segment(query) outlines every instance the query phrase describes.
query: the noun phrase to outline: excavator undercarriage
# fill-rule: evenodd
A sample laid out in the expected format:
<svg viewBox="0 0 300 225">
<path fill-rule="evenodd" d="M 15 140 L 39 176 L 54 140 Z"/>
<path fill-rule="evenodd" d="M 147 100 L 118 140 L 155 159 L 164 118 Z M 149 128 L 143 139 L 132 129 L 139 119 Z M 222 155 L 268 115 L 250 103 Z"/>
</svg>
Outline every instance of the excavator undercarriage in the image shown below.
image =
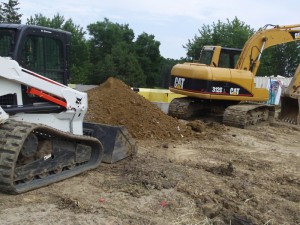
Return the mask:
<svg viewBox="0 0 300 225">
<path fill-rule="evenodd" d="M 270 122 L 274 120 L 275 112 L 275 107 L 271 105 L 260 104 L 256 103 L 251 103 L 243 102 L 243 103 L 224 101 L 218 101 L 200 100 L 196 98 L 182 97 L 184 98 L 177 98 L 172 100 L 169 106 L 168 114 L 179 119 L 190 119 L 197 116 L 204 115 L 209 115 L 211 114 L 215 117 L 221 117 L 221 122 L 227 125 L 235 127 L 244 128 L 248 127 L 248 126 L 257 124 L 263 121 L 268 121 Z"/>
</svg>

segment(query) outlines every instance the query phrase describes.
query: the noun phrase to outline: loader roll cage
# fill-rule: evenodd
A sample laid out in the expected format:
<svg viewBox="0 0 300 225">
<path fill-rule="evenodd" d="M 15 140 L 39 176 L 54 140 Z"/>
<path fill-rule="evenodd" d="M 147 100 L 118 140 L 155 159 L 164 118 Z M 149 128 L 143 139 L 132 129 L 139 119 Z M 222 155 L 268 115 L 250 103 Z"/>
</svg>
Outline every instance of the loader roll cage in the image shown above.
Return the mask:
<svg viewBox="0 0 300 225">
<path fill-rule="evenodd" d="M 9 57 L 17 61 L 20 65 L 22 67 L 33 71 L 58 82 L 66 85 L 69 78 L 69 49 L 71 37 L 71 33 L 60 30 L 58 31 L 53 29 L 31 25 L 7 24 L 0 24 L 0 56 L 5 57 Z"/>
</svg>

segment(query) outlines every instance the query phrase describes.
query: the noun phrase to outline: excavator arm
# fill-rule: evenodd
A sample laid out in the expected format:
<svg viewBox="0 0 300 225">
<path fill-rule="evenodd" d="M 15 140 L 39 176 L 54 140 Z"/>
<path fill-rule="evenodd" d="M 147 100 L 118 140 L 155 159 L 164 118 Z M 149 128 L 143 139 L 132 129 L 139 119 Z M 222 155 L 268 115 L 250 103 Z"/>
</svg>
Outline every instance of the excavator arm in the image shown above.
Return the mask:
<svg viewBox="0 0 300 225">
<path fill-rule="evenodd" d="M 299 64 L 295 72 L 294 76 L 291 81 L 289 85 L 285 91 L 284 95 L 285 95 L 292 98 L 299 98 L 300 94 L 300 64 Z"/>
<path fill-rule="evenodd" d="M 235 69 L 250 71 L 255 75 L 258 69 L 261 57 L 264 50 L 272 46 L 290 42 L 295 41 L 300 41 L 300 24 L 294 24 L 296 25 L 280 26 L 274 26 L 271 29 L 267 29 L 268 26 L 266 26 L 254 34 L 245 44 L 241 54 L 237 63 Z"/>
</svg>

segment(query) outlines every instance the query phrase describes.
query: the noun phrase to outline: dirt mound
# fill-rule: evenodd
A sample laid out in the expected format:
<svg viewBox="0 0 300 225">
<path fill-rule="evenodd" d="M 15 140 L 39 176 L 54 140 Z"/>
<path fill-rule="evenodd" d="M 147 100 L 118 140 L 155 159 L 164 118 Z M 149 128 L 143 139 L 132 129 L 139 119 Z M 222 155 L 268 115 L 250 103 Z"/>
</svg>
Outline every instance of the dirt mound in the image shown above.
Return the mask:
<svg viewBox="0 0 300 225">
<path fill-rule="evenodd" d="M 95 88 L 88 91 L 89 103 L 89 108 L 86 120 L 92 122 L 114 125 L 125 125 L 134 138 L 142 139 L 149 138 L 162 139 L 171 138 L 175 139 L 192 135 L 193 132 L 191 127 L 179 122 L 178 120 L 165 114 L 155 105 L 150 102 L 140 95 L 136 93 L 129 87 L 126 84 L 119 80 L 111 77 L 107 81 Z"/>
</svg>

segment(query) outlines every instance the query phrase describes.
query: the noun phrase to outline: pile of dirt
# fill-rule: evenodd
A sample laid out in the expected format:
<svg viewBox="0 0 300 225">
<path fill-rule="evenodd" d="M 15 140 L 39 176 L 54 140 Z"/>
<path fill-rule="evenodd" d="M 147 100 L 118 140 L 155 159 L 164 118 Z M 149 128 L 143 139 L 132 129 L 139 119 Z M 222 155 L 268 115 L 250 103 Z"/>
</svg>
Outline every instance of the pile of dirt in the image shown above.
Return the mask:
<svg viewBox="0 0 300 225">
<path fill-rule="evenodd" d="M 169 116 L 162 112 L 158 107 L 147 100 L 142 96 L 134 92 L 131 88 L 121 81 L 111 77 L 107 81 L 95 88 L 88 91 L 89 105 L 89 109 L 86 118 L 87 121 L 104 124 L 115 125 L 122 125 L 126 126 L 128 130 L 134 138 L 141 139 L 151 138 L 156 139 L 163 139 L 170 138 L 174 139 L 191 136 L 193 135 L 192 127 L 180 122 L 175 118 Z"/>
</svg>

